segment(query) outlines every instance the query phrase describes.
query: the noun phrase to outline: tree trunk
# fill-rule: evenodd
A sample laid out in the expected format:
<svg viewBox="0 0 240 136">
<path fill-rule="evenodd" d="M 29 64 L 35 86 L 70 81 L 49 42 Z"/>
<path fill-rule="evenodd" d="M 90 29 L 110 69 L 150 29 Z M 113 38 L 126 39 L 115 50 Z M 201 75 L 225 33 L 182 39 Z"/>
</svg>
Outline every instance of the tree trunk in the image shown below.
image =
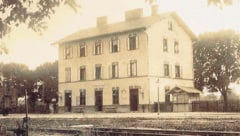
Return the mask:
<svg viewBox="0 0 240 136">
<path fill-rule="evenodd" d="M 223 110 L 224 112 L 228 112 L 228 102 L 227 91 L 224 91 L 223 95 L 224 105 Z"/>
</svg>

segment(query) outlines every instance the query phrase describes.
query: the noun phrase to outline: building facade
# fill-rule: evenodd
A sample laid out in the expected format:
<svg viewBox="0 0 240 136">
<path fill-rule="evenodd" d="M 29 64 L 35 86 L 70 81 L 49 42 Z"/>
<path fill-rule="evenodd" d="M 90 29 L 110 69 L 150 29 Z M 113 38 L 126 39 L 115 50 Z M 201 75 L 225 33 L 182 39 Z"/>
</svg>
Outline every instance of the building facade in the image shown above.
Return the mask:
<svg viewBox="0 0 240 136">
<path fill-rule="evenodd" d="M 59 112 L 94 112 L 98 111 L 109 112 L 151 111 L 153 111 L 154 102 L 165 102 L 165 92 L 174 87 L 179 86 L 184 86 L 193 88 L 193 49 L 192 41 L 195 36 L 176 13 L 170 12 L 171 13 L 158 14 L 156 5 L 152 9 L 152 16 L 143 17 L 143 13 L 142 9 L 137 9 L 125 12 L 125 21 L 113 24 L 107 24 L 107 17 L 101 17 L 97 18 L 97 27 L 81 30 L 57 41 L 59 48 Z"/>
</svg>

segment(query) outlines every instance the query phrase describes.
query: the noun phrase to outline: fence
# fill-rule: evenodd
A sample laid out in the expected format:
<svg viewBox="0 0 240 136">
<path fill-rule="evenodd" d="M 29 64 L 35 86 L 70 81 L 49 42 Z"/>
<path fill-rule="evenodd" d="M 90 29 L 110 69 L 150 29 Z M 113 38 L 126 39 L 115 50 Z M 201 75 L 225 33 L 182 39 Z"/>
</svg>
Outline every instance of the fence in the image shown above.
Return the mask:
<svg viewBox="0 0 240 136">
<path fill-rule="evenodd" d="M 192 104 L 192 111 L 195 112 L 199 111 L 200 112 L 223 112 L 224 102 L 223 100 L 217 100 L 213 101 L 193 101 Z M 228 103 L 228 111 L 231 112 L 240 112 L 240 100 L 229 100 Z"/>
</svg>

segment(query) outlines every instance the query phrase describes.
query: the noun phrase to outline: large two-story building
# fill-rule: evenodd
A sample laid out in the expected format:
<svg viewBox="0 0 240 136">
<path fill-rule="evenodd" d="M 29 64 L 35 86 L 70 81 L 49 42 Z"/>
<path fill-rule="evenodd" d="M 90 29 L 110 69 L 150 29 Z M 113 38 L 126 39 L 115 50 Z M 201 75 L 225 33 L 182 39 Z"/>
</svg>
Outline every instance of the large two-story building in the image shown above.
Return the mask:
<svg viewBox="0 0 240 136">
<path fill-rule="evenodd" d="M 142 111 L 153 111 L 153 106 L 156 101 L 165 102 L 165 92 L 172 88 L 180 86 L 190 88 L 194 88 L 193 79 L 193 40 L 195 36 L 176 13 L 172 12 L 158 14 L 157 6 L 152 6 L 152 15 L 148 16 L 143 16 L 143 9 L 130 10 L 125 13 L 125 21 L 108 25 L 107 16 L 97 18 L 96 27 L 78 31 L 58 41 L 59 49 L 59 112 L 89 112 L 113 110 L 117 112 Z"/>
</svg>

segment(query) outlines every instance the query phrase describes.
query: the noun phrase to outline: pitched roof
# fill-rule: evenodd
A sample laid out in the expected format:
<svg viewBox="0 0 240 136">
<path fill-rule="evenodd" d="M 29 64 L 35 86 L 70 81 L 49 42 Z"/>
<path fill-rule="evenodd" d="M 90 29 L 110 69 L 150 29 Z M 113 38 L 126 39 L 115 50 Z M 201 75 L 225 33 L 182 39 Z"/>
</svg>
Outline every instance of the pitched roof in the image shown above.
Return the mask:
<svg viewBox="0 0 240 136">
<path fill-rule="evenodd" d="M 193 40 L 196 36 L 194 34 L 185 24 L 181 18 L 174 12 L 168 12 L 170 13 L 166 13 L 152 16 L 144 17 L 132 20 L 120 22 L 119 23 L 109 24 L 103 26 L 80 30 L 61 39 L 53 44 L 60 44 L 74 41 L 86 39 L 95 37 L 107 35 L 116 33 L 123 32 L 140 29 L 143 29 L 157 22 L 162 20 L 167 16 L 171 16 L 180 24 Z"/>
<path fill-rule="evenodd" d="M 166 94 L 170 94 L 174 92 L 178 92 L 176 90 L 180 91 L 181 92 L 182 91 L 188 93 L 194 94 L 198 94 L 203 93 L 201 91 L 193 87 L 188 87 L 178 86 L 176 87 L 175 87 L 167 92 L 166 93 Z"/>
</svg>

